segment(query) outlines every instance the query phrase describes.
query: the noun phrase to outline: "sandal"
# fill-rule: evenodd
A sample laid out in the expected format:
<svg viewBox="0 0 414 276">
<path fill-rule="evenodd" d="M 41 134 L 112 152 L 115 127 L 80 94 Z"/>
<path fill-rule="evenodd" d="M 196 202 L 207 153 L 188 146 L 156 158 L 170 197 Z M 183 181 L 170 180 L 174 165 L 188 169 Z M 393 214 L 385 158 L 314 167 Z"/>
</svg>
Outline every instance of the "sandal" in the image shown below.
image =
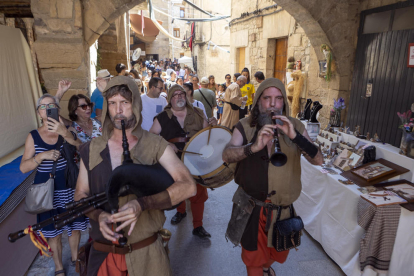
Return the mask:
<svg viewBox="0 0 414 276">
<path fill-rule="evenodd" d="M 55 271 L 55 276 L 56 276 L 63 273 L 65 276 L 66 276 L 65 270 L 58 270 L 60 271 Z"/>
<path fill-rule="evenodd" d="M 272 267 L 269 267 L 267 270 L 263 269 L 264 276 L 265 275 L 272 276 L 276 276 L 276 274 Z"/>
<path fill-rule="evenodd" d="M 72 260 L 70 264 L 70 266 L 75 267 L 76 267 L 76 262 L 77 260 L 72 261 L 74 260 Z"/>
</svg>

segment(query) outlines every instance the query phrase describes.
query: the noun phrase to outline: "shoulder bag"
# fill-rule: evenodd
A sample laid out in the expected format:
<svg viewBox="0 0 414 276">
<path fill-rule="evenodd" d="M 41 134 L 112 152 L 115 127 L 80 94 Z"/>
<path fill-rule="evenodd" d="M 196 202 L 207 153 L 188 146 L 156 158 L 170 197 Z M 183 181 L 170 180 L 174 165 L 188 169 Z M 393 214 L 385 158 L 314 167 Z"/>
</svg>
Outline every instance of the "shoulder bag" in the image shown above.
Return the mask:
<svg viewBox="0 0 414 276">
<path fill-rule="evenodd" d="M 28 189 L 25 201 L 25 211 L 32 214 L 37 214 L 52 210 L 53 209 L 54 187 L 54 180 L 57 163 L 57 159 L 53 164 L 52 172 L 50 173 L 50 177 L 45 183 L 37 184 L 32 184 Z M 58 141 L 55 149 L 60 151 L 60 148 L 63 142 L 63 137 L 59 135 Z"/>
<path fill-rule="evenodd" d="M 213 109 L 212 105 L 211 105 L 203 94 L 200 89 L 197 89 L 205 100 L 211 109 L 213 110 Z"/>
<path fill-rule="evenodd" d="M 298 216 L 294 215 L 293 205 L 292 204 L 289 206 L 290 210 L 290 218 L 282 220 L 280 220 L 281 210 L 282 212 L 282 207 L 279 207 L 278 210 L 276 222 L 274 224 L 273 229 L 272 244 L 278 252 L 289 250 L 295 248 L 299 246 L 301 242 L 302 229 L 304 229 L 304 225 L 302 219 Z"/>
</svg>

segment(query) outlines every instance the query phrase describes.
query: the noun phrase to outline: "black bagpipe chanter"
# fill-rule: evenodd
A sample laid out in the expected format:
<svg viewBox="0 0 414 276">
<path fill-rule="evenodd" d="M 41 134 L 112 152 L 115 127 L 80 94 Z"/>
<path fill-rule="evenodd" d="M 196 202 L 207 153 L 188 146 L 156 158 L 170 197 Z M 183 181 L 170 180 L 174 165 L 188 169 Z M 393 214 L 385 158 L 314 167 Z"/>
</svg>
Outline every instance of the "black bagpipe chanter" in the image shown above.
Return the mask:
<svg viewBox="0 0 414 276">
<path fill-rule="evenodd" d="M 164 191 L 174 183 L 173 179 L 170 175 L 160 164 L 150 165 L 144 165 L 134 164 L 130 156 L 129 147 L 125 130 L 125 123 L 121 120 L 123 137 L 123 155 L 124 159 L 122 165 L 114 169 L 106 187 L 106 191 L 101 193 L 90 196 L 66 205 L 67 211 L 45 220 L 30 227 L 32 231 L 38 230 L 50 224 L 54 224 L 55 229 L 59 229 L 91 211 L 107 204 L 112 214 L 118 212 L 119 206 L 119 197 L 134 193 L 138 198 L 153 195 Z M 9 234 L 8 239 L 11 243 L 27 234 L 28 228 Z M 123 235 L 119 240 L 119 245 L 125 245 L 128 239 Z M 120 234 L 124 234 L 121 229 Z"/>
</svg>

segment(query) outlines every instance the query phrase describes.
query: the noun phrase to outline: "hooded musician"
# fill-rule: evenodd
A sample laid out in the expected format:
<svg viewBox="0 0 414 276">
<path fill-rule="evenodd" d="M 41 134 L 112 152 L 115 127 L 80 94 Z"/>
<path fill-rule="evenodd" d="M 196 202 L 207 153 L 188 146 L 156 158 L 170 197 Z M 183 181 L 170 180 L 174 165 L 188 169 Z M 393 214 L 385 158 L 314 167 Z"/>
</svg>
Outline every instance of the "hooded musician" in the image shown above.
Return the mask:
<svg viewBox="0 0 414 276">
<path fill-rule="evenodd" d="M 173 150 L 162 137 L 149 133 L 141 128 L 142 118 L 141 114 L 142 106 L 140 94 L 137 86 L 131 78 L 123 76 L 119 76 L 112 79 L 108 84 L 103 94 L 105 98 L 102 113 L 102 136 L 84 144 L 80 151 L 82 160 L 75 194 L 75 201 L 93 194 L 104 192 L 112 171 L 122 163 L 122 139 L 121 120 L 125 121 L 126 134 L 133 163 L 147 165 L 161 164 L 175 181 L 166 191 L 150 196 L 142 197 L 137 199 L 135 195 L 130 195 L 119 198 L 119 212 L 112 215 L 103 208 L 94 210 L 88 214 L 92 228 L 90 234 L 94 242 L 89 257 L 87 275 L 105 275 L 118 276 L 131 275 L 135 276 L 158 275 L 171 275 L 171 271 L 168 256 L 158 233 L 165 221 L 165 216 L 163 210 L 167 209 L 196 194 L 196 187 L 193 179 L 184 164 L 178 159 Z M 128 239 L 128 245 L 121 248 L 117 245 L 112 245 L 120 236 L 117 232 L 124 228 Z M 119 227 L 114 223 L 120 223 Z"/>
<path fill-rule="evenodd" d="M 176 84 L 169 89 L 167 99 L 169 103 L 160 114 L 155 117 L 153 125 L 150 130 L 150 132 L 161 136 L 171 144 L 180 159 L 183 148 L 192 136 L 209 125 L 217 125 L 217 121 L 214 117 L 207 119 L 201 109 L 194 107 L 189 101 L 186 93 L 183 87 Z M 193 234 L 202 238 L 208 238 L 212 236 L 203 228 L 203 220 L 204 204 L 208 197 L 207 189 L 197 183 L 197 194 L 189 199 L 191 203 L 191 207 L 193 216 Z M 177 212 L 173 217 L 171 221 L 173 225 L 178 224 L 186 215 L 186 205 L 184 201 L 177 207 Z"/>
<path fill-rule="evenodd" d="M 301 192 L 301 170 L 300 161 L 302 152 L 309 162 L 316 165 L 322 164 L 322 154 L 311 141 L 303 124 L 298 120 L 289 116 L 289 108 L 284 85 L 280 80 L 273 78 L 262 81 L 255 95 L 252 108 L 252 114 L 248 117 L 241 119 L 236 125 L 231 139 L 223 152 L 223 161 L 228 162 L 237 162 L 237 166 L 234 180 L 239 186 L 239 190 L 235 193 L 245 197 L 248 204 L 253 202 L 251 213 L 246 218 L 245 228 L 235 227 L 238 208 L 236 203 L 233 208 L 232 215 L 226 235 L 233 243 L 242 245 L 242 259 L 247 269 L 248 275 L 276 275 L 271 266 L 273 262 L 283 263 L 287 258 L 289 250 L 277 251 L 272 241 L 274 226 L 278 212 L 281 220 L 291 217 L 290 208 L 291 204 L 298 198 Z M 278 131 L 278 138 L 281 150 L 287 156 L 287 163 L 279 167 L 269 162 L 274 149 L 274 131 L 277 127 Z M 279 119 L 283 124 L 272 124 L 274 119 Z M 270 113 L 281 114 L 272 117 Z"/>
</svg>

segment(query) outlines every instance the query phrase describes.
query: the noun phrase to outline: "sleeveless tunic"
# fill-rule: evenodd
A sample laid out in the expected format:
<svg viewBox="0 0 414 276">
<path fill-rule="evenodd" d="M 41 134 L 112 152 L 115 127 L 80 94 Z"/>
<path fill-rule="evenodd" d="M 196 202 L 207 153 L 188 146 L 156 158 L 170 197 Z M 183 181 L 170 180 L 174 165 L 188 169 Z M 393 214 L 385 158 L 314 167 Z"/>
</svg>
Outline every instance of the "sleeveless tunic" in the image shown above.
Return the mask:
<svg viewBox="0 0 414 276">
<path fill-rule="evenodd" d="M 297 146 L 285 135 L 280 132 L 279 141 L 282 152 L 286 154 L 288 161 L 283 167 L 274 167 L 269 161 L 268 151 L 267 147 L 237 163 L 235 174 L 235 182 L 244 189 L 247 194 L 261 201 L 265 201 L 268 194 L 273 191 L 277 192 L 270 199 L 273 204 L 281 206 L 288 206 L 294 202 L 299 196 L 301 192 L 301 173 L 300 160 L 301 152 Z M 260 211 L 261 206 L 255 206 L 242 238 L 241 243 L 246 250 L 253 251 L 257 250 L 257 240 Z M 243 137 L 243 145 L 256 142 L 258 131 L 256 127 L 250 127 L 250 118 L 248 117 L 236 124 L 235 128 L 239 130 Z M 298 120 L 294 118 L 288 117 L 298 132 L 303 133 L 304 129 L 304 125 Z M 272 220 L 268 234 L 268 247 L 272 247 L 271 241 L 273 229 L 273 225 L 276 219 L 276 210 L 274 210 Z M 281 210 L 281 220 L 290 217 L 289 208 Z M 270 152 L 274 153 L 274 144 Z"/>
</svg>

